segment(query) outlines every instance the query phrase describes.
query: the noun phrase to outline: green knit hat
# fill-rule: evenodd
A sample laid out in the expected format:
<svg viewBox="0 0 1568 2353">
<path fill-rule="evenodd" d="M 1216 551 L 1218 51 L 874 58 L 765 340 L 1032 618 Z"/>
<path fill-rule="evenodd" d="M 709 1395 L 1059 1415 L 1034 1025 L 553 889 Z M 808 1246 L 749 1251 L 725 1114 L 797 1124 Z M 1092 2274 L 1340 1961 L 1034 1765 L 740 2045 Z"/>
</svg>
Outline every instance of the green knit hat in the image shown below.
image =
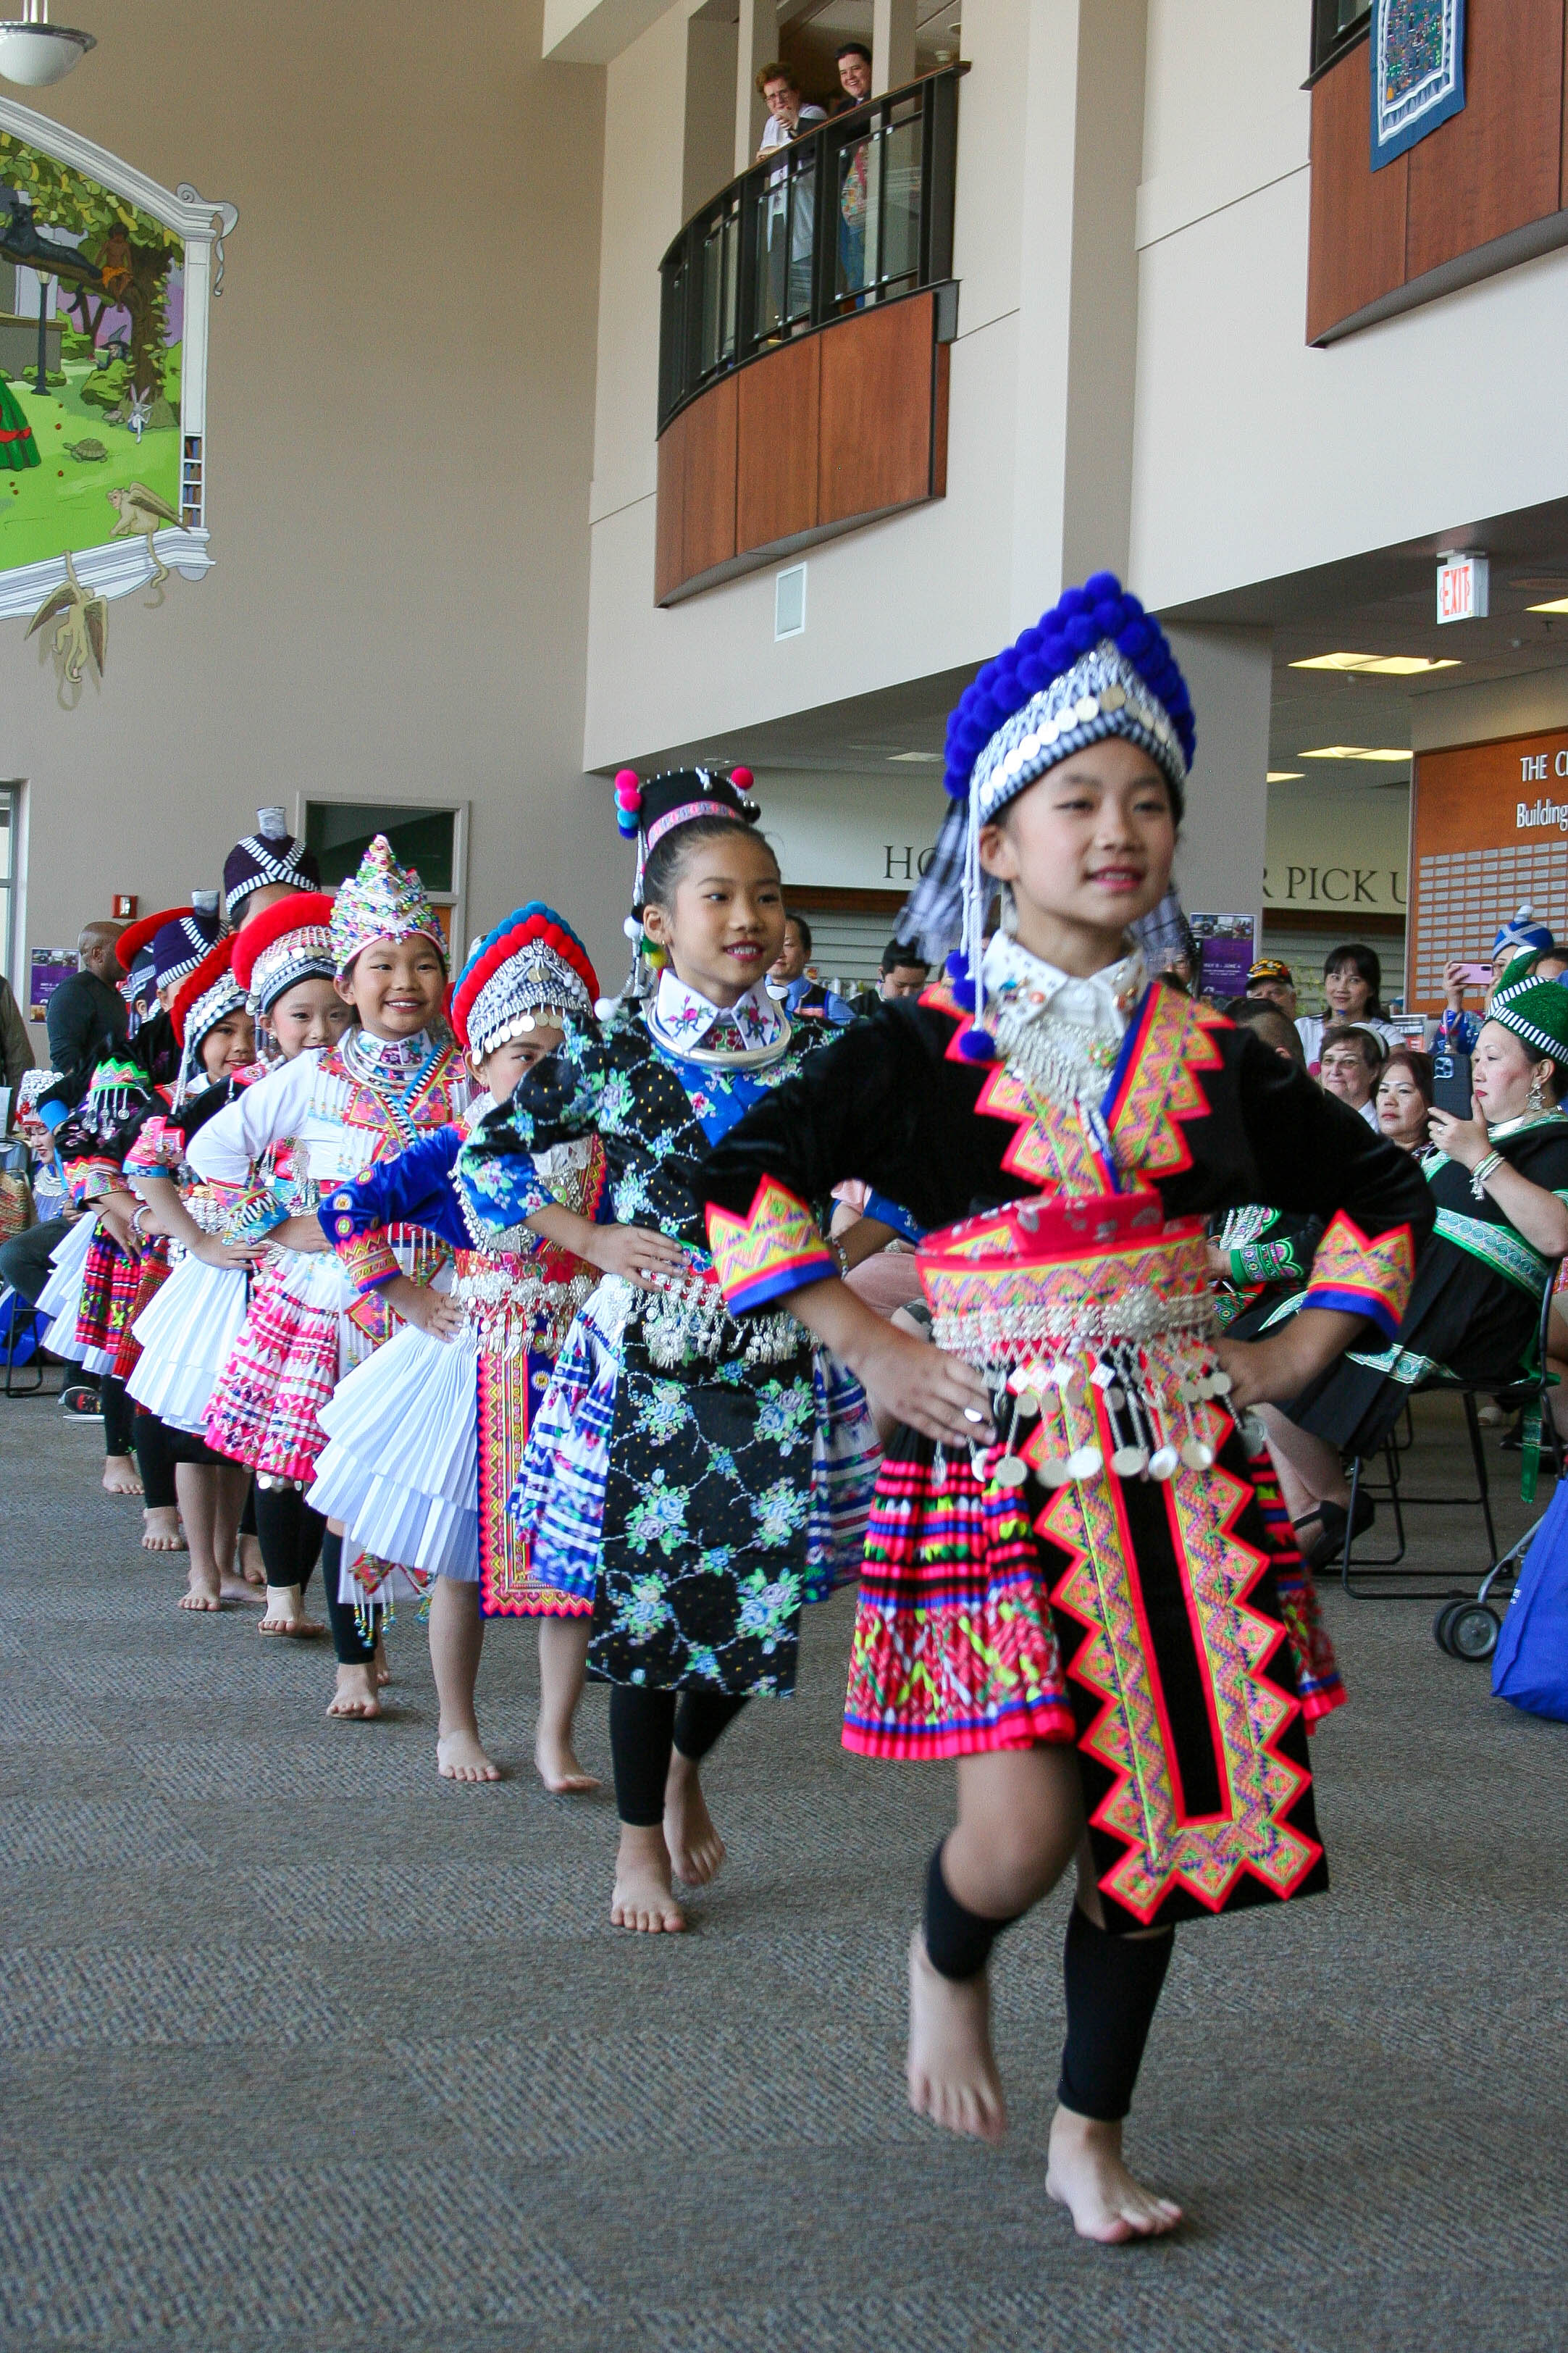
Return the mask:
<svg viewBox="0 0 1568 2353">
<path fill-rule="evenodd" d="M 1562 1070 L 1568 1071 L 1568 987 L 1562 980 L 1539 978 L 1534 970 L 1537 956 L 1530 953 L 1511 962 L 1494 989 L 1486 1017 L 1510 1030 L 1538 1055 L 1551 1058 Z"/>
</svg>

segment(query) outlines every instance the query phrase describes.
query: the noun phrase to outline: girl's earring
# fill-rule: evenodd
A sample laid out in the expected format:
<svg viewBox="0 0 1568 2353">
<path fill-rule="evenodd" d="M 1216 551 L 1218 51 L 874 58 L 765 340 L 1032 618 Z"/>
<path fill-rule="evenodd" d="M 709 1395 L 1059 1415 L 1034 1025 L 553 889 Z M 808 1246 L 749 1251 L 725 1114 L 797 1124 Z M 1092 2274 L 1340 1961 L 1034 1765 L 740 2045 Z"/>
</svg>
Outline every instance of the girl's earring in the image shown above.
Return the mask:
<svg viewBox="0 0 1568 2353">
<path fill-rule="evenodd" d="M 1017 935 L 1017 923 L 1015 893 L 1011 883 L 1003 882 L 999 891 L 1000 911 L 999 918 L 1001 930 L 1006 937 L 1016 939 Z"/>
</svg>

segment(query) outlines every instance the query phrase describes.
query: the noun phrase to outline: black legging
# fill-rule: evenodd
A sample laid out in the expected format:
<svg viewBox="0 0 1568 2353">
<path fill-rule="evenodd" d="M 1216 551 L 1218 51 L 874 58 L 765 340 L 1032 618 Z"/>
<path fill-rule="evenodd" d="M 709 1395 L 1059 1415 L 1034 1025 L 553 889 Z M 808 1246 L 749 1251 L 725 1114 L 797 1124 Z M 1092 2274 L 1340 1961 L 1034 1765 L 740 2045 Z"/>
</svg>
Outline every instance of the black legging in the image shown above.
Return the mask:
<svg viewBox="0 0 1568 2353">
<path fill-rule="evenodd" d="M 376 1609 L 370 1614 L 371 1633 L 368 1641 L 361 1632 L 353 1604 L 339 1600 L 342 1538 L 321 1524 L 324 1530 L 321 1546 L 321 1558 L 329 1622 L 337 1659 L 341 1664 L 369 1665 L 374 1660 L 381 1613 Z"/>
<path fill-rule="evenodd" d="M 296 1486 L 254 1487 L 256 1533 L 259 1543 L 268 1585 L 278 1588 L 298 1586 L 302 1593 L 321 1554 L 326 1524 L 323 1516 L 307 1505 L 303 1492 Z M 328 1581 L 335 1592 L 336 1576 Z M 329 1592 L 329 1613 L 331 1609 L 331 1596 Z"/>
<path fill-rule="evenodd" d="M 166 1427 L 157 1416 L 139 1409 L 132 1416 L 132 1441 L 143 1489 L 144 1508 L 165 1509 L 176 1507 L 174 1453 L 169 1444 Z"/>
<path fill-rule="evenodd" d="M 106 1456 L 129 1456 L 132 1449 L 132 1410 L 122 1382 L 107 1373 L 100 1377 L 99 1385 L 101 1406 Z"/>
<path fill-rule="evenodd" d="M 610 1693 L 609 1725 L 617 1812 L 622 1822 L 632 1827 L 655 1827 L 663 1821 L 666 1786 L 673 1747 L 693 1763 L 704 1757 L 746 1702 L 744 1697 L 692 1690 L 681 1692 L 615 1684 Z"/>
</svg>

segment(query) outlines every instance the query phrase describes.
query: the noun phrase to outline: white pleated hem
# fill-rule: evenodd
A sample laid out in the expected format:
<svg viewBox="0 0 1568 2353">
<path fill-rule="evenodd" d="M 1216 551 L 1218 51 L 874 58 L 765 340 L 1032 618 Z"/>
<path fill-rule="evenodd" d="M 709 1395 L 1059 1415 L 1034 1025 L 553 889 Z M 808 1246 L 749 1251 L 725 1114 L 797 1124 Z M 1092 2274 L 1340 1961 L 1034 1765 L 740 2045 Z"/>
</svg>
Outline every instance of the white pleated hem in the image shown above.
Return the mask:
<svg viewBox="0 0 1568 2353">
<path fill-rule="evenodd" d="M 479 1576 L 477 1422 L 478 1348 L 468 1335 L 447 1343 L 409 1324 L 342 1382 L 320 1417 L 329 1437 L 306 1500 L 311 1508 L 342 1523 L 346 1531 L 344 1584 L 347 1591 L 351 1549 L 421 1572 L 472 1581 Z"/>
<path fill-rule="evenodd" d="M 204 1432 L 207 1408 L 244 1322 L 247 1304 L 247 1282 L 243 1269 L 213 1267 L 187 1254 L 175 1268 L 132 1327 L 143 1352 L 126 1387 L 131 1397 L 172 1427 L 199 1434 Z"/>
</svg>

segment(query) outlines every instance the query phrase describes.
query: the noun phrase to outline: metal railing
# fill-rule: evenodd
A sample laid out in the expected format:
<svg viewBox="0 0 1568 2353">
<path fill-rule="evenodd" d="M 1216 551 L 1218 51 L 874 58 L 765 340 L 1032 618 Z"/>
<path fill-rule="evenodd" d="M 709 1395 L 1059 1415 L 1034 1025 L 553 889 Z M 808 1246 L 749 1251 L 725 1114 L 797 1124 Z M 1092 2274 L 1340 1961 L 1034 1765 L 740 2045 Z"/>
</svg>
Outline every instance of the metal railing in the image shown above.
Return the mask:
<svg viewBox="0 0 1568 2353">
<path fill-rule="evenodd" d="M 723 375 L 797 335 L 854 311 L 948 281 L 952 275 L 958 84 L 968 65 L 959 62 L 815 126 L 733 180 L 689 219 L 663 258 L 658 425 L 660 433 L 680 408 Z"/>
</svg>

